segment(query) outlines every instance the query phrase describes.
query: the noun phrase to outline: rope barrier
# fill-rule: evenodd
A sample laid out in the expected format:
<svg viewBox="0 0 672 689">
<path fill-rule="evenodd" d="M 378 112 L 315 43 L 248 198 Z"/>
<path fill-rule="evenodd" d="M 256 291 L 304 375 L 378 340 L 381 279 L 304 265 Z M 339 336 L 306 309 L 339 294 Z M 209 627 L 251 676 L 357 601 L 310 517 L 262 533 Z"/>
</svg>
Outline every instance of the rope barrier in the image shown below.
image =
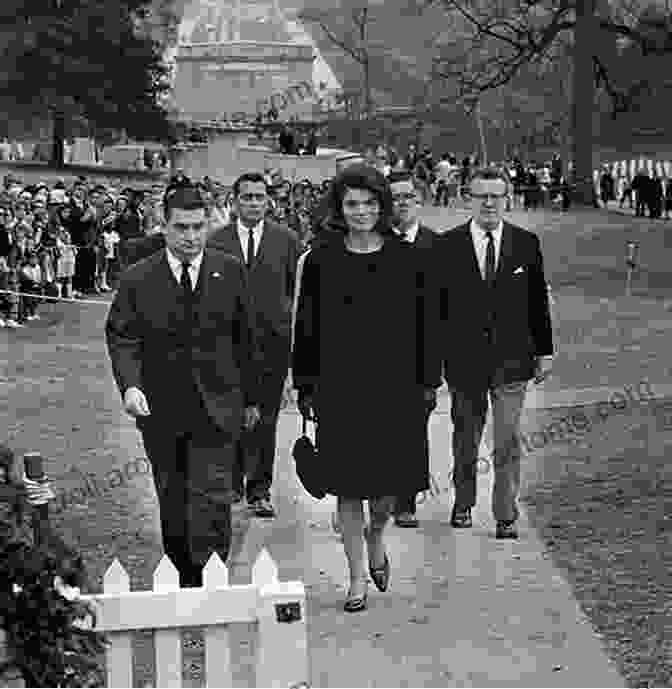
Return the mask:
<svg viewBox="0 0 672 689">
<path fill-rule="evenodd" d="M 93 300 L 69 298 L 44 295 L 40 294 L 6 290 L 0 290 L 0 294 L 28 297 L 40 300 L 82 304 L 93 304 L 110 306 L 108 301 Z"/>
</svg>

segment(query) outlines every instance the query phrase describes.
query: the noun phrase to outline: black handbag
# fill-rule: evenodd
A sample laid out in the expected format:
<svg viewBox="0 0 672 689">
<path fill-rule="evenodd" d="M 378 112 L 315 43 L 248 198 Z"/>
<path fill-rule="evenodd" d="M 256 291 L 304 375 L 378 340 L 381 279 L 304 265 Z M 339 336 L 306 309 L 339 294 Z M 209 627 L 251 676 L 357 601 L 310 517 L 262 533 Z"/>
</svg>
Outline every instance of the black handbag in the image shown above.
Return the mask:
<svg viewBox="0 0 672 689">
<path fill-rule="evenodd" d="M 320 500 L 326 496 L 326 492 L 321 488 L 321 482 L 318 450 L 312 440 L 308 437 L 307 430 L 307 418 L 303 415 L 302 430 L 302 435 L 295 442 L 292 453 L 294 459 L 296 464 L 296 472 L 299 479 L 305 490 L 313 497 Z"/>
</svg>

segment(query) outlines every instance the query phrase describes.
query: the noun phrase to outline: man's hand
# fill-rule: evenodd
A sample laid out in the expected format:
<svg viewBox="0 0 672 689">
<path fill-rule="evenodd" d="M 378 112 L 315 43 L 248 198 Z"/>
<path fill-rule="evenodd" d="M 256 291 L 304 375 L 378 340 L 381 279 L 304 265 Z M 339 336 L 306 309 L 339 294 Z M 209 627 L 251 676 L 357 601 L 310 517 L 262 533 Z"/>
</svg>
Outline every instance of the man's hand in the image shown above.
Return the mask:
<svg viewBox="0 0 672 689">
<path fill-rule="evenodd" d="M 534 377 L 534 383 L 538 384 L 542 383 L 551 375 L 553 363 L 553 357 L 537 357 L 537 360 Z"/>
<path fill-rule="evenodd" d="M 260 420 L 260 412 L 258 406 L 247 406 L 244 411 L 244 426 L 247 431 L 252 430 L 255 426 Z"/>
<path fill-rule="evenodd" d="M 133 417 L 144 416 L 150 415 L 148 403 L 144 394 L 138 387 L 131 387 L 126 390 L 124 397 L 124 407 L 127 413 Z"/>
</svg>

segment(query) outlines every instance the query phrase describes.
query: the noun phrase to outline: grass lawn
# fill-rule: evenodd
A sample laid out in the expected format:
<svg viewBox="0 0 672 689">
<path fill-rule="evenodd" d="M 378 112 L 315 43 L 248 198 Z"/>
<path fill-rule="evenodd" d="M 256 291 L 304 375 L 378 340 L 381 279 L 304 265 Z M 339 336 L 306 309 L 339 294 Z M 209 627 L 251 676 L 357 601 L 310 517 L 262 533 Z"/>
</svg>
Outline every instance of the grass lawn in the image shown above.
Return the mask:
<svg viewBox="0 0 672 689">
<path fill-rule="evenodd" d="M 524 497 L 532 523 L 538 530 L 555 563 L 566 573 L 577 598 L 631 687 L 672 687 L 672 470 L 666 456 L 672 441 L 672 403 L 655 402 L 635 405 L 611 415 L 574 442 L 556 443 L 534 455 L 534 461 L 527 461 Z M 554 419 L 566 417 L 568 410 L 538 411 L 526 419 L 527 429 L 542 428 Z M 590 418 L 597 419 L 595 406 L 581 410 Z"/>
</svg>

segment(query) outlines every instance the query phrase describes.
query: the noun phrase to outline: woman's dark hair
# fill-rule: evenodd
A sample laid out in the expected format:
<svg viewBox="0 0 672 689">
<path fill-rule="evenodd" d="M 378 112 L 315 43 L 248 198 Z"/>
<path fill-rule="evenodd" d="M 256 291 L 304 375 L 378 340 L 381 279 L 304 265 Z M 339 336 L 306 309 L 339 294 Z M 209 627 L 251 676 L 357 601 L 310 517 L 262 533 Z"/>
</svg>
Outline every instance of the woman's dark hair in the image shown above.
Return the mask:
<svg viewBox="0 0 672 689">
<path fill-rule="evenodd" d="M 329 189 L 327 202 L 328 214 L 333 225 L 343 228 L 347 228 L 342 209 L 343 200 L 348 190 L 353 189 L 361 189 L 371 192 L 378 200 L 380 207 L 380 215 L 374 230 L 383 235 L 393 235 L 392 227 L 393 205 L 390 187 L 384 175 L 371 166 L 363 164 L 356 164 L 350 166 L 338 174 L 334 179 Z"/>
</svg>

